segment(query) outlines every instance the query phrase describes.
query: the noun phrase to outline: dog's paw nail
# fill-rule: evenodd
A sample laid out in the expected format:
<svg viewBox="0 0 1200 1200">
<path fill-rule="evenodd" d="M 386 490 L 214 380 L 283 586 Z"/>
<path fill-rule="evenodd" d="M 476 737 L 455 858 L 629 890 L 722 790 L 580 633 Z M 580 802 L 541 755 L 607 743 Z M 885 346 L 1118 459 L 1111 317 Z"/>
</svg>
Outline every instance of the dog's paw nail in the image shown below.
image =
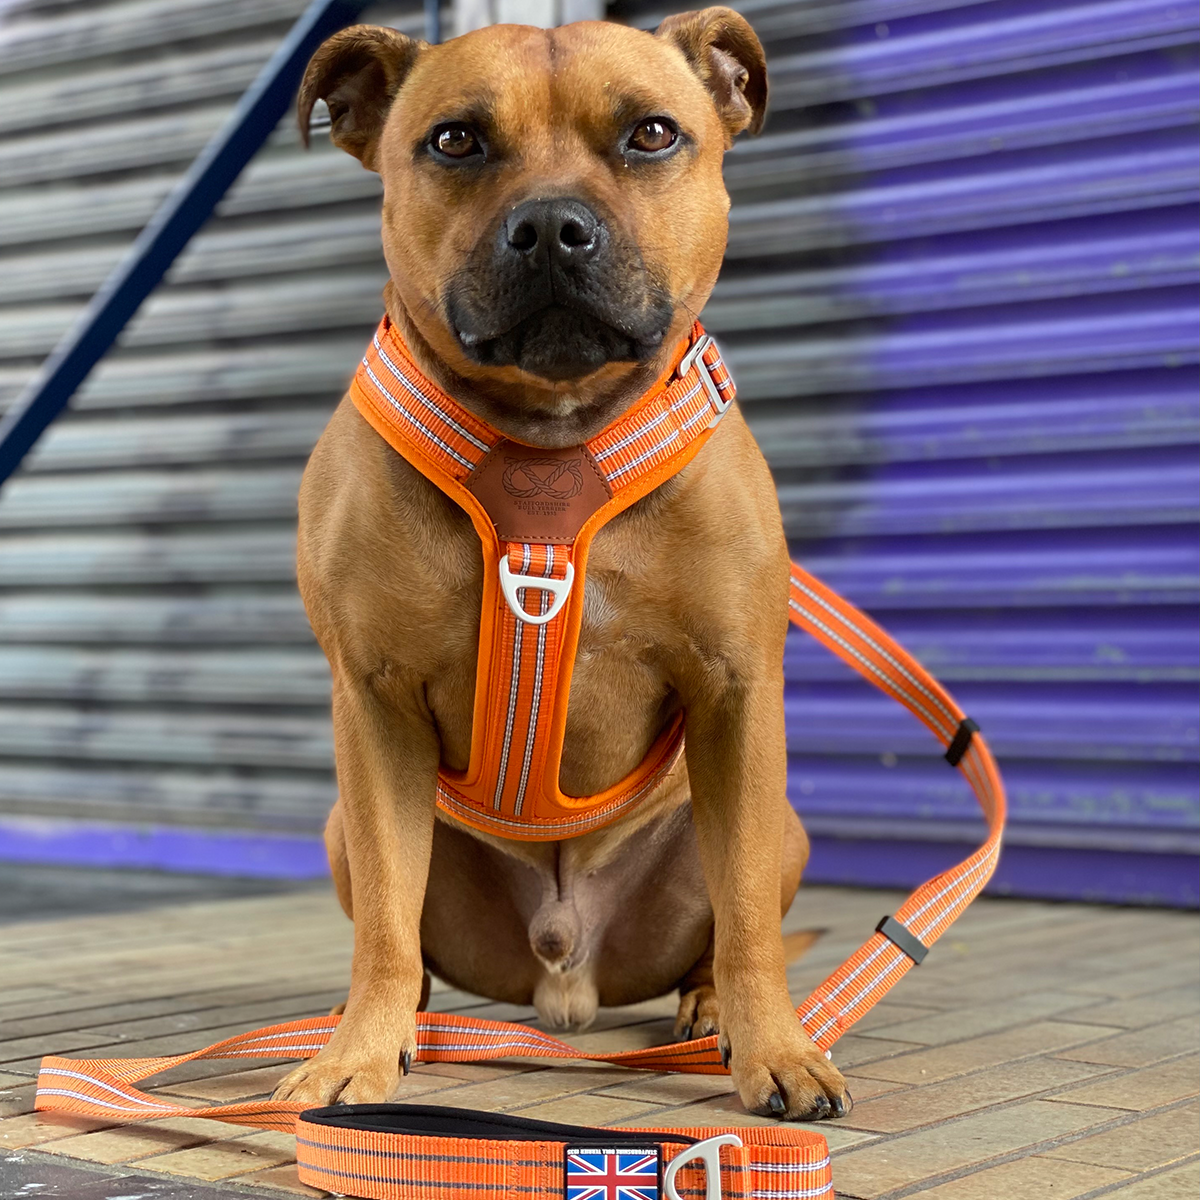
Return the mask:
<svg viewBox="0 0 1200 1200">
<path fill-rule="evenodd" d="M 768 1099 L 768 1104 L 773 1114 L 778 1117 L 782 1117 L 786 1110 L 786 1105 L 781 1095 L 777 1092 L 773 1092 Z"/>
<path fill-rule="evenodd" d="M 412 1051 L 406 1049 L 402 1054 L 400 1059 L 402 1074 L 406 1077 L 410 1072 L 413 1061 L 413 1055 Z"/>
<path fill-rule="evenodd" d="M 844 1100 L 841 1096 L 833 1098 L 833 1115 L 840 1118 L 846 1116 L 852 1106 L 852 1100 L 848 1092 L 847 1092 Z"/>
<path fill-rule="evenodd" d="M 727 1044 L 720 1046 L 720 1054 L 722 1065 L 727 1071 L 729 1069 L 731 1058 L 731 1047 Z"/>
<path fill-rule="evenodd" d="M 681 1034 L 680 1040 L 685 1042 L 692 1040 L 693 1034 L 693 1026 L 689 1023 L 684 1029 Z"/>
<path fill-rule="evenodd" d="M 830 1101 L 824 1094 L 818 1096 L 814 1106 L 814 1115 L 818 1120 L 829 1116 L 831 1111 Z"/>
</svg>

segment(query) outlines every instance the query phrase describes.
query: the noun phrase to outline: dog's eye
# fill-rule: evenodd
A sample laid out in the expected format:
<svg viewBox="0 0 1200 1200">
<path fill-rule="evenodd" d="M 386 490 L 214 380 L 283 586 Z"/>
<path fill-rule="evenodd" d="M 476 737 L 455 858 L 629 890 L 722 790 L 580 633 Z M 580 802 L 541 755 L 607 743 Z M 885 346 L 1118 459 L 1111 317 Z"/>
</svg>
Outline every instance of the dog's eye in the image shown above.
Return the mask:
<svg viewBox="0 0 1200 1200">
<path fill-rule="evenodd" d="M 652 118 L 640 123 L 633 131 L 629 139 L 630 147 L 644 153 L 657 153 L 670 148 L 677 141 L 677 134 L 674 128 L 662 119 Z"/>
<path fill-rule="evenodd" d="M 456 159 L 462 159 L 481 153 L 481 147 L 478 138 L 468 126 L 461 124 L 450 124 L 435 130 L 431 143 L 437 151 L 444 156 Z"/>
</svg>

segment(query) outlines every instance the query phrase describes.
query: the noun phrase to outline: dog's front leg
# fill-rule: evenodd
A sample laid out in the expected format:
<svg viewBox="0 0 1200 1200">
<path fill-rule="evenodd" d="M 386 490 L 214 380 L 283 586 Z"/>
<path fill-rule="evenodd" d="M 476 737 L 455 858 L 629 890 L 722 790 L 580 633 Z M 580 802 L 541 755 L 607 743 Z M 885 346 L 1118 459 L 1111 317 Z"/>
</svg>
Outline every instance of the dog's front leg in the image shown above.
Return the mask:
<svg viewBox="0 0 1200 1200">
<path fill-rule="evenodd" d="M 387 1100 L 416 1054 L 416 1012 L 423 985 L 420 924 L 431 853 L 439 740 L 418 688 L 388 689 L 386 703 L 372 684 L 335 678 L 333 710 L 338 775 L 353 904 L 354 948 L 349 995 L 340 1024 L 324 1050 L 283 1079 L 275 1096 L 319 1106 L 334 1103 L 369 1103 Z"/>
<path fill-rule="evenodd" d="M 715 916 L 714 975 L 720 1011 L 720 1047 L 743 1103 L 754 1113 L 792 1118 L 845 1114 L 852 1103 L 841 1075 L 812 1042 L 797 1018 L 789 995 L 780 926 L 780 881 L 786 798 L 786 756 L 780 660 L 708 672 L 707 682 L 688 703 L 686 749 L 694 816 L 702 862 Z"/>
</svg>

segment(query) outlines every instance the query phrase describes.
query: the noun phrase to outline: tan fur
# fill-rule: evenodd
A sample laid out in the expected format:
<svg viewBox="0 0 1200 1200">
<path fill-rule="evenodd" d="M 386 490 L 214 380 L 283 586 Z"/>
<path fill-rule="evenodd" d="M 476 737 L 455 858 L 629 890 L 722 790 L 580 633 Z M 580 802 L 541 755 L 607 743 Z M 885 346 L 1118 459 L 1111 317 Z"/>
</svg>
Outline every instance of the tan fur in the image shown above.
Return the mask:
<svg viewBox="0 0 1200 1200">
<path fill-rule="evenodd" d="M 479 542 L 466 515 L 384 443 L 345 398 L 313 453 L 300 494 L 299 580 L 304 602 L 333 672 L 339 799 L 326 832 L 336 889 L 355 926 L 353 972 L 344 1018 L 326 1050 L 285 1079 L 277 1095 L 317 1104 L 385 1100 L 412 1051 L 426 965 L 454 985 L 501 1000 L 535 1004 L 550 1024 L 584 1026 L 602 1005 L 631 1003 L 681 986 L 680 1032 L 719 1028 L 745 1106 L 766 1113 L 778 1094 L 789 1117 L 849 1108 L 843 1080 L 803 1033 L 788 994 L 778 917 L 795 895 L 809 846 L 786 797 L 782 657 L 787 624 L 788 556 L 771 475 L 739 412 L 732 410 L 688 468 L 598 533 L 588 562 L 584 624 L 572 684 L 560 783 L 568 795 L 594 795 L 633 770 L 675 711 L 687 711 L 686 759 L 632 815 L 588 836 L 553 844 L 496 840 L 434 815 L 437 764 L 465 769 L 470 749 L 482 572 Z M 424 372 L 508 436 L 543 446 L 574 445 L 628 408 L 654 379 L 710 292 L 724 252 L 728 203 L 720 173 L 725 145 L 739 129 L 760 123 L 767 90 L 761 49 L 742 17 L 722 9 L 670 20 L 658 37 L 616 25 L 581 24 L 549 32 L 502 25 L 433 48 L 356 29 L 334 37 L 316 55 L 300 97 L 302 118 L 327 89 L 339 90 L 335 138 L 383 175 L 383 241 L 391 274 L 386 306 Z M 571 385 L 469 362 L 441 314 L 442 291 L 499 213 L 542 192 L 596 196 L 676 303 L 672 330 L 652 362 L 612 364 Z M 486 188 L 428 166 L 417 148 L 430 125 L 454 117 L 485 92 L 499 117 L 507 149 Z M 629 171 L 613 158 L 613 96 L 633 94 L 676 119 L 693 144 L 656 171 Z"/>
</svg>

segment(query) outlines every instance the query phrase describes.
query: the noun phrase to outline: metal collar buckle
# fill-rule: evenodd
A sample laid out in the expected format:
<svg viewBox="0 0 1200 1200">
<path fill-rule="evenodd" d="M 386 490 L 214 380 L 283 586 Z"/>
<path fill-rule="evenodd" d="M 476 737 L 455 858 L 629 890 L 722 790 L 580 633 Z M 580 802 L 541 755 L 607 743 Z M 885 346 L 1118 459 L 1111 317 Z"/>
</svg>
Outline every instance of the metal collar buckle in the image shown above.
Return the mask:
<svg viewBox="0 0 1200 1200">
<path fill-rule="evenodd" d="M 688 350 L 678 366 L 678 374 L 681 379 L 687 375 L 694 365 L 698 365 L 698 375 L 718 418 L 722 416 L 732 404 L 732 396 L 728 399 L 724 398 L 703 357 L 704 352 L 710 347 L 715 347 L 715 340 L 705 332 Z"/>
</svg>

